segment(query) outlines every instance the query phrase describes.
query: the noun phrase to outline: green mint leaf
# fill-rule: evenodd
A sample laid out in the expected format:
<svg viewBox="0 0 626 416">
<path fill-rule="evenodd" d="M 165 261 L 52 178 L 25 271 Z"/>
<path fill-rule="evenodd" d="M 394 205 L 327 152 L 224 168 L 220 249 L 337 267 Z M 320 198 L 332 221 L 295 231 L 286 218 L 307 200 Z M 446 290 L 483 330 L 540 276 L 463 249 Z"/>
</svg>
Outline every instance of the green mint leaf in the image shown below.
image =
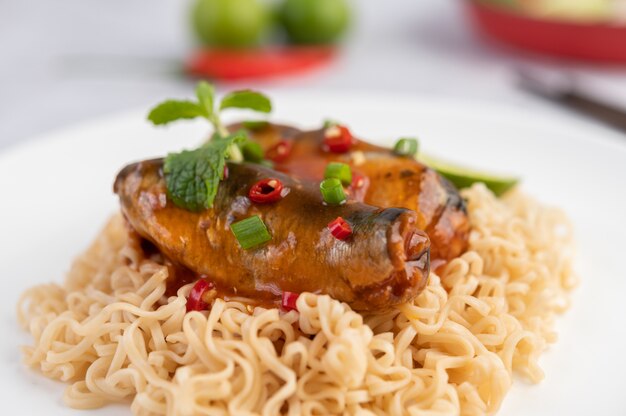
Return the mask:
<svg viewBox="0 0 626 416">
<path fill-rule="evenodd" d="M 228 108 L 235 108 L 248 109 L 260 112 L 267 113 L 271 112 L 272 108 L 270 99 L 261 93 L 250 90 L 241 90 L 232 92 L 224 96 L 220 104 L 220 110 Z"/>
<path fill-rule="evenodd" d="M 245 132 L 240 130 L 226 137 L 222 137 L 215 135 L 211 141 L 207 144 L 214 149 L 214 151 L 220 154 L 225 158 L 227 157 L 231 157 L 230 152 L 233 146 L 239 145 L 249 140 Z M 222 174 L 223 169 L 218 172 Z M 223 163 L 221 167 L 223 168 Z"/>
<path fill-rule="evenodd" d="M 201 107 L 205 110 L 206 114 L 205 116 L 208 118 L 212 116 L 214 112 L 214 99 L 215 91 L 213 86 L 205 81 L 198 82 L 196 89 L 196 94 L 199 103 Z"/>
<path fill-rule="evenodd" d="M 209 152 L 205 147 L 199 149 L 170 154 L 166 158 L 164 164 L 164 170 L 167 188 L 169 196 L 176 205 L 191 211 L 198 211 L 207 207 L 210 193 L 217 189 L 217 185 L 216 181 L 219 181 L 219 177 L 213 173 L 213 168 L 209 160 Z"/>
<path fill-rule="evenodd" d="M 219 185 L 219 181 L 223 178 L 226 159 L 230 146 L 246 141 L 246 136 L 239 132 L 224 138 L 215 138 L 198 149 L 169 154 L 165 160 L 163 169 L 169 196 L 176 205 L 191 211 L 198 211 L 212 207 Z"/>
<path fill-rule="evenodd" d="M 190 101 L 168 100 L 158 105 L 151 110 L 147 118 L 155 125 L 163 125 L 181 119 L 192 119 L 198 117 L 206 117 L 205 112 L 202 107 L 195 103 Z"/>
</svg>

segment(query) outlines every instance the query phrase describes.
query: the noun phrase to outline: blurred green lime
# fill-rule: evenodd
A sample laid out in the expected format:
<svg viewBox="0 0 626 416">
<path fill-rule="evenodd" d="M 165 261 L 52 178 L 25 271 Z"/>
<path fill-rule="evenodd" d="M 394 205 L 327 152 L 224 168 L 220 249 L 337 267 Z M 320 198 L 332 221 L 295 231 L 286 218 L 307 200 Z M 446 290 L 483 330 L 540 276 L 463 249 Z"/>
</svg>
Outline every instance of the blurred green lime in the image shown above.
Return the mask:
<svg viewBox="0 0 626 416">
<path fill-rule="evenodd" d="M 320 44 L 331 43 L 337 41 L 347 28 L 349 21 L 349 8 L 346 0 L 285 0 L 280 10 L 280 19 L 291 41 L 295 43 L 314 44 Z"/>
<path fill-rule="evenodd" d="M 257 0 L 198 0 L 193 11 L 193 21 L 196 32 L 201 42 L 205 45 L 227 47 L 246 47 L 258 45 L 271 22 L 270 14 L 264 5 Z"/>
</svg>

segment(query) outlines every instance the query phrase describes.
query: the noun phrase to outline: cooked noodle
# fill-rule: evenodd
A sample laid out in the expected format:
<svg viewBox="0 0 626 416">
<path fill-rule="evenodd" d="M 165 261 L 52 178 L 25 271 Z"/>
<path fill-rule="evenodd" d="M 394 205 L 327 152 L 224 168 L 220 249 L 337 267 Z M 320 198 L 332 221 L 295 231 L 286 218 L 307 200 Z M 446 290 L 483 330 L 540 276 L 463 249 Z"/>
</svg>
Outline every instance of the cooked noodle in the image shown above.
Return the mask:
<svg viewBox="0 0 626 416">
<path fill-rule="evenodd" d="M 517 190 L 498 200 L 483 185 L 464 190 L 473 228 L 468 252 L 446 265 L 440 276 L 431 273 L 428 286 L 414 302 L 383 314 L 363 316 L 327 296 L 302 293 L 297 302 L 299 312 L 250 307 L 245 301 L 215 301 L 210 311 L 186 313 L 185 304 L 191 285 L 183 286 L 174 297 L 164 298 L 168 268 L 149 260 L 126 243 L 126 232 L 119 217 L 114 217 L 90 249 L 75 262 L 64 285 L 48 284 L 29 289 L 21 299 L 18 318 L 34 337 L 34 345 L 23 348 L 27 363 L 52 378 L 70 382 L 63 399 L 74 408 L 96 408 L 110 402 L 129 401 L 134 414 L 205 415 L 237 414 L 294 415 L 356 414 L 360 415 L 485 414 L 496 412 L 511 384 L 514 371 L 537 383 L 544 376 L 536 361 L 547 345 L 557 339 L 552 327 L 555 315 L 566 310 L 575 280 L 571 267 L 572 241 L 570 224 L 559 210 L 543 207 Z"/>
</svg>

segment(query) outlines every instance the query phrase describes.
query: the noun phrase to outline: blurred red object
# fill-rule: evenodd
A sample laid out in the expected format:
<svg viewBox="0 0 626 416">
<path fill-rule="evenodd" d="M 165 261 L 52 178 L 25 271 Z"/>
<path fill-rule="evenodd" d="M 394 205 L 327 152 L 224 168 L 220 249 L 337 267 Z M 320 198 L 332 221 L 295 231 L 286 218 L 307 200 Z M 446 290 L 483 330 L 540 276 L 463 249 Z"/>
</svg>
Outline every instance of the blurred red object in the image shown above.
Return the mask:
<svg viewBox="0 0 626 416">
<path fill-rule="evenodd" d="M 186 71 L 191 75 L 224 80 L 235 80 L 257 78 L 264 78 L 274 76 L 295 74 L 318 67 L 330 61 L 335 55 L 335 48 L 327 46 L 288 46 L 257 49 L 242 50 L 230 49 L 216 49 L 200 50 L 193 54 L 186 64 Z"/>
<path fill-rule="evenodd" d="M 488 35 L 515 46 L 529 50 L 562 57 L 586 60 L 619 63 L 626 63 L 626 25 L 612 24 L 589 24 L 536 18 L 520 14 L 474 0 L 466 0 L 470 14 L 482 31 Z"/>
</svg>

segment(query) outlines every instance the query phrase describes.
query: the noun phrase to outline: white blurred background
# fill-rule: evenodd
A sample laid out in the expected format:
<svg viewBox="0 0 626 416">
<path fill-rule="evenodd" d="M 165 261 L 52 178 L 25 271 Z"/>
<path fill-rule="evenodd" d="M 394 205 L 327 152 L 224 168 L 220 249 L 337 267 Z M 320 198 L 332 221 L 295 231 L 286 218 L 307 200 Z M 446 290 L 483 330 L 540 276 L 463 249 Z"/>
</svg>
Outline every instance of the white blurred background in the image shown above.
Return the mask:
<svg viewBox="0 0 626 416">
<path fill-rule="evenodd" d="M 137 107 L 146 107 L 168 96 L 179 97 L 189 95 L 195 82 L 182 74 L 181 63 L 195 45 L 189 25 L 189 0 L 0 0 L 0 151 L 38 135 L 72 123 Z M 512 68 L 522 63 L 553 65 L 552 61 L 495 44 L 477 34 L 466 15 L 463 0 L 360 0 L 352 2 L 354 23 L 338 58 L 327 67 L 303 75 L 237 84 L 220 83 L 219 89 L 247 86 L 266 89 L 396 92 L 457 97 L 494 102 L 552 114 L 565 120 L 581 118 L 519 90 L 513 79 Z M 568 64 L 595 93 L 613 101 L 626 103 L 626 72 L 618 67 L 586 64 Z"/>
</svg>

